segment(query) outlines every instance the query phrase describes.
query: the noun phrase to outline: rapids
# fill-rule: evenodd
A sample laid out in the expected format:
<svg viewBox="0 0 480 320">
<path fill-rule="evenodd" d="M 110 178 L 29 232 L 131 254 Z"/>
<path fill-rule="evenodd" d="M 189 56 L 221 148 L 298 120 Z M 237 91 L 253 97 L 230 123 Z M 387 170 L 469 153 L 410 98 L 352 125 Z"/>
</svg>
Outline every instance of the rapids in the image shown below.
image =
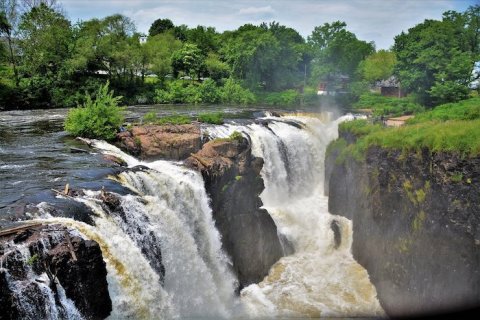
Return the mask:
<svg viewBox="0 0 480 320">
<path fill-rule="evenodd" d="M 109 176 L 131 192 L 119 195 L 121 214 L 107 210 L 98 199 L 101 192 L 88 190 L 76 199 L 94 211 L 94 226 L 76 220 L 50 216 L 46 202 L 39 204 L 34 214 L 39 222 L 60 223 L 76 229 L 83 237 L 98 241 L 107 265 L 108 274 L 107 278 L 113 309 L 110 319 L 147 318 L 248 318 L 384 316 L 376 296 L 376 290 L 369 280 L 368 274 L 353 258 L 350 252 L 352 237 L 352 225 L 348 219 L 328 214 L 328 198 L 324 196 L 324 161 L 327 144 L 336 137 L 338 123 L 347 118 L 331 120 L 327 113 L 319 116 L 303 116 L 265 117 L 254 123 L 240 124 L 232 123 L 220 126 L 203 126 L 203 133 L 213 138 L 226 137 L 237 130 L 250 139 L 253 154 L 265 160 L 261 174 L 266 185 L 261 197 L 264 206 L 276 223 L 280 239 L 287 239 L 285 245 L 293 248 L 293 253 L 286 249 L 286 255 L 275 264 L 262 282 L 248 286 L 236 295 L 237 282 L 231 271 L 231 262 L 223 252 L 220 235 L 216 228 L 202 178 L 199 173 L 186 168 L 179 162 L 165 161 L 143 162 L 102 141 L 87 141 L 100 152 L 122 158 L 133 169 Z M 70 318 L 78 318 L 76 309 L 72 306 Z"/>
</svg>

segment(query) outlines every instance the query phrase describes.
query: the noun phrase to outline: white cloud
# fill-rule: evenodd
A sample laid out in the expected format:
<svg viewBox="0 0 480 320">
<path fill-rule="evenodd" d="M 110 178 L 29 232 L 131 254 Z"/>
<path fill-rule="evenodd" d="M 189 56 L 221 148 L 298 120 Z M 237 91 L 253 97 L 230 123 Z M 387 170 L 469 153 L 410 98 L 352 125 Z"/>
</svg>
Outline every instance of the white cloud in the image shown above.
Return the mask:
<svg viewBox="0 0 480 320">
<path fill-rule="evenodd" d="M 311 33 L 314 27 L 337 20 L 346 21 L 348 30 L 356 34 L 358 38 L 368 41 L 375 41 L 377 48 L 389 48 L 393 43 L 394 36 L 421 22 L 425 19 L 440 19 L 443 12 L 453 9 L 459 11 L 465 10 L 468 6 L 476 4 L 478 0 L 339 0 L 243 0 L 239 1 L 225 0 L 141 0 L 137 1 L 125 0 L 59 0 L 72 20 L 98 18 L 117 13 L 125 14 L 134 20 L 139 31 L 147 32 L 152 22 L 159 18 L 169 18 L 176 24 L 185 24 L 191 27 L 199 25 L 212 26 L 220 31 L 233 30 L 246 23 L 257 23 L 275 20 L 296 30 L 306 38 Z"/>
<path fill-rule="evenodd" d="M 272 14 L 276 11 L 270 6 L 265 6 L 263 7 L 252 7 L 242 8 L 239 10 L 239 14 L 251 15 L 252 14 L 266 14 L 264 13 L 271 14 Z"/>
</svg>

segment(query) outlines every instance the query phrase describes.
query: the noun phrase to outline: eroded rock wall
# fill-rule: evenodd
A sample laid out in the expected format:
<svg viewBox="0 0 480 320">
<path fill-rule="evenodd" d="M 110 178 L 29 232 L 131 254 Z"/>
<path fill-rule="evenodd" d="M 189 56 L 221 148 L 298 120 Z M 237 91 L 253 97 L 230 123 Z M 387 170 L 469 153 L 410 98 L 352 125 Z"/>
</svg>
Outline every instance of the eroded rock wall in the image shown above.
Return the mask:
<svg viewBox="0 0 480 320">
<path fill-rule="evenodd" d="M 366 268 L 377 291 L 382 306 L 390 316 L 407 316 L 434 313 L 441 313 L 480 306 L 480 158 L 467 158 L 447 153 L 432 153 L 428 151 L 405 153 L 373 147 L 368 150 L 364 161 L 358 161 L 349 156 L 338 158 L 340 150 L 331 150 L 326 159 L 326 169 L 329 198 L 329 209 L 331 213 L 345 216 L 353 221 L 353 254 L 356 260 Z"/>
<path fill-rule="evenodd" d="M 108 290 L 106 266 L 99 246 L 96 242 L 84 239 L 76 232 L 60 225 L 40 225 L 22 229 L 17 232 L 5 233 L 0 237 L 0 319 L 41 319 L 54 318 L 54 313 L 60 318 L 68 318 L 72 313 L 65 298 L 71 300 L 80 314 L 87 319 L 104 319 L 109 315 L 112 309 L 112 304 Z"/>
<path fill-rule="evenodd" d="M 262 204 L 259 194 L 264 190 L 263 180 L 260 175 L 263 164 L 263 159 L 251 156 L 251 147 L 246 138 L 238 140 L 220 140 L 207 142 L 200 151 L 186 160 L 187 165 L 200 171 L 203 175 L 207 191 L 211 197 L 213 214 L 216 225 L 221 235 L 224 248 L 231 258 L 234 270 L 238 277 L 241 288 L 250 284 L 259 282 L 267 275 L 270 268 L 283 254 L 275 223 L 266 210 L 260 208 Z"/>
</svg>

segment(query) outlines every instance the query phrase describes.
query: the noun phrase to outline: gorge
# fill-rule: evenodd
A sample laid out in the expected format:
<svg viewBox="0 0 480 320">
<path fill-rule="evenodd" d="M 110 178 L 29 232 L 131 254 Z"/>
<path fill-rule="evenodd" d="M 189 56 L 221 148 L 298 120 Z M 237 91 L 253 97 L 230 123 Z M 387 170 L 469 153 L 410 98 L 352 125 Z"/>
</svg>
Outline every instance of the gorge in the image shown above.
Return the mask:
<svg viewBox="0 0 480 320">
<path fill-rule="evenodd" d="M 334 117 L 332 113 L 278 115 L 262 111 L 253 119 L 232 120 L 223 125 L 199 125 L 201 143 L 187 152 L 167 152 L 159 159 L 141 160 L 104 141 L 88 140 L 91 148 L 60 138 L 61 144 L 71 144 L 88 152 L 63 156 L 76 158 L 83 168 L 72 168 L 78 178 L 67 194 L 49 192 L 37 197 L 50 182 L 42 181 L 31 194 L 15 200 L 14 187 L 21 188 L 22 182 L 7 180 L 6 170 L 19 170 L 2 163 L 6 196 L 1 208 L 0 252 L 1 319 L 22 318 L 78 319 L 175 318 L 377 317 L 404 315 L 407 307 L 413 312 L 432 311 L 421 308 L 428 303 L 433 307 L 451 300 L 450 308 L 478 305 L 479 276 L 478 233 L 474 226 L 478 226 L 478 162 L 453 162 L 422 155 L 409 162 L 399 162 L 400 155 L 377 150 L 371 153 L 365 165 L 350 159 L 338 161 L 339 150 L 327 150 L 327 145 L 338 136 L 338 123 L 349 119 L 353 116 Z M 439 173 L 462 171 L 466 180 L 456 195 Z M 72 171 L 64 170 L 50 188 L 63 184 Z M 1 150 L 6 160 L 7 145 L 16 139 L 12 134 Z M 120 167 L 104 160 L 104 156 L 116 159 Z M 445 209 L 448 213 L 440 219 L 434 214 Z M 452 232 L 436 231 L 445 225 Z M 431 249 L 434 245 L 445 249 L 440 252 Z M 93 290 L 97 296 L 85 294 Z"/>
</svg>

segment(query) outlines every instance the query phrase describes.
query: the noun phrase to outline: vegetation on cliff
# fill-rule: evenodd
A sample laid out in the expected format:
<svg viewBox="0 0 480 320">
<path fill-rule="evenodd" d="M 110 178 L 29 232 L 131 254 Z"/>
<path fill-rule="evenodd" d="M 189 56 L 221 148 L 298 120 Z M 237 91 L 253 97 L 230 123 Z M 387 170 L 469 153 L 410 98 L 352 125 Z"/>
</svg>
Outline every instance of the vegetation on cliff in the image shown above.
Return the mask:
<svg viewBox="0 0 480 320">
<path fill-rule="evenodd" d="M 329 147 L 330 152 L 334 149 L 340 149 L 343 156 L 350 154 L 358 159 L 362 159 L 367 149 L 374 145 L 390 149 L 398 149 L 406 151 L 416 151 L 426 148 L 433 152 L 442 151 L 454 152 L 466 156 L 475 156 L 480 154 L 480 98 L 478 97 L 456 103 L 451 103 L 440 106 L 432 110 L 418 114 L 402 127 L 386 127 L 379 123 L 373 123 L 367 120 L 356 120 L 342 123 L 339 128 L 341 138 Z M 348 144 L 345 139 L 347 136 L 351 137 L 353 143 Z"/>
</svg>

